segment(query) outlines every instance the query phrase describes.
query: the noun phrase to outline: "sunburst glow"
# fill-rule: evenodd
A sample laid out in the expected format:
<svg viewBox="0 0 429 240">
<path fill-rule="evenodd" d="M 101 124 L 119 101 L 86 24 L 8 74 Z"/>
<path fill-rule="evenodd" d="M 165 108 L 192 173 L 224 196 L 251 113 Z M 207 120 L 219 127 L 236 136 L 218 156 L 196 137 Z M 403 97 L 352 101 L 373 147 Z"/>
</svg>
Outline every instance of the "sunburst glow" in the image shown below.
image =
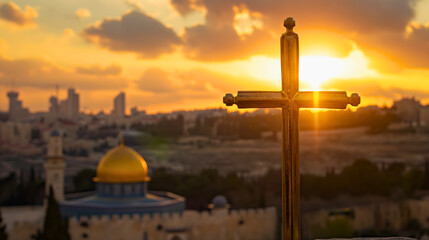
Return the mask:
<svg viewBox="0 0 429 240">
<path fill-rule="evenodd" d="M 330 79 L 340 76 L 344 71 L 345 67 L 345 63 L 342 59 L 325 56 L 304 56 L 300 58 L 300 80 L 309 84 L 313 87 L 313 90 L 318 90 L 321 83 Z"/>
<path fill-rule="evenodd" d="M 320 85 L 334 79 L 346 79 L 368 77 L 372 77 L 377 76 L 378 72 L 368 67 L 368 58 L 358 49 L 354 49 L 347 57 L 341 58 L 337 58 L 329 56 L 300 56 L 299 74 L 301 90 L 320 90 Z M 280 59 L 263 56 L 254 56 L 248 60 L 238 61 L 227 63 L 212 64 L 214 68 L 222 68 L 224 72 L 241 77 L 241 76 L 246 75 L 256 78 L 272 87 L 273 90 L 281 87 L 281 72 Z"/>
</svg>

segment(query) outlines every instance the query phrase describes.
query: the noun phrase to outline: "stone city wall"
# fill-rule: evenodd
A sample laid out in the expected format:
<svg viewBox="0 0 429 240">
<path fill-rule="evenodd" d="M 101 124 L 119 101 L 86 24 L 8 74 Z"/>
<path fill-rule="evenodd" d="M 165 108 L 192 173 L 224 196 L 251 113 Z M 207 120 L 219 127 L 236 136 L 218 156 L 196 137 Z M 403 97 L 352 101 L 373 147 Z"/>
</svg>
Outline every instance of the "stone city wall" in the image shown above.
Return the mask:
<svg viewBox="0 0 429 240">
<path fill-rule="evenodd" d="M 138 240 L 147 238 L 153 240 L 181 239 L 184 240 L 196 240 L 203 239 L 208 240 L 223 239 L 227 240 L 244 239 L 248 240 L 275 239 L 277 228 L 276 208 L 267 208 L 265 209 L 231 210 L 222 209 L 218 210 L 200 212 L 187 210 L 181 215 L 177 213 L 171 214 L 167 213 L 163 214 L 143 215 L 144 216 L 134 215 L 95 216 L 88 218 L 84 217 L 78 218 L 73 217 L 69 219 L 69 230 L 72 240 L 82 239 L 97 240 L 130 240 L 134 239 Z M 41 227 L 41 221 L 31 222 L 23 221 L 14 223 L 12 228 L 8 228 L 10 240 L 16 240 L 27 239 Z"/>
</svg>

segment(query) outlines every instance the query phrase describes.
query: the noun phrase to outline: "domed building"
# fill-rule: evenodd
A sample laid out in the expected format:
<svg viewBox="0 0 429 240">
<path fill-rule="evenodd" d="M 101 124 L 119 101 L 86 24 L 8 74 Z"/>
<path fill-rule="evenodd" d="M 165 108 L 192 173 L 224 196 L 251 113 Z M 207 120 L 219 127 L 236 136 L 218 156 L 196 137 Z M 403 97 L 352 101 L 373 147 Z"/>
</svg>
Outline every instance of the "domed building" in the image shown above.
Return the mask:
<svg viewBox="0 0 429 240">
<path fill-rule="evenodd" d="M 96 176 L 93 181 L 96 183 L 96 193 L 90 196 L 60 202 L 61 211 L 65 216 L 70 217 L 74 216 L 79 217 L 83 216 L 104 215 L 143 214 L 166 213 L 182 213 L 185 208 L 185 198 L 168 192 L 147 192 L 147 185 L 150 180 L 147 163 L 135 150 L 124 145 L 122 139 L 120 145 L 108 151 L 100 161 L 97 167 Z"/>
<path fill-rule="evenodd" d="M 151 240 L 190 240 L 194 239 L 215 240 L 250 240 L 261 239 L 272 240 L 276 239 L 277 217 L 275 208 L 253 209 L 231 209 L 226 198 L 221 195 L 216 196 L 209 205 L 210 211 L 185 210 L 185 198 L 168 192 L 148 192 L 147 187 L 150 180 L 147 163 L 137 152 L 121 143 L 104 155 L 98 164 L 95 179 L 96 191 L 90 195 L 83 193 L 85 197 L 74 198 L 70 196 L 64 197 L 64 171 L 66 166 L 63 160 L 61 135 L 59 131 L 53 131 L 50 136 L 45 164 L 46 178 L 46 192 L 52 186 L 55 196 L 59 203 L 62 214 L 67 217 L 70 236 L 72 240 L 86 239 L 91 240 L 132 240 L 136 239 Z M 14 206 L 1 209 L 7 228 L 10 240 L 30 239 L 42 226 L 45 210 L 44 206 Z"/>
<path fill-rule="evenodd" d="M 221 195 L 217 195 L 212 199 L 212 203 L 207 206 L 211 209 L 228 209 L 230 206 L 225 196 Z"/>
</svg>

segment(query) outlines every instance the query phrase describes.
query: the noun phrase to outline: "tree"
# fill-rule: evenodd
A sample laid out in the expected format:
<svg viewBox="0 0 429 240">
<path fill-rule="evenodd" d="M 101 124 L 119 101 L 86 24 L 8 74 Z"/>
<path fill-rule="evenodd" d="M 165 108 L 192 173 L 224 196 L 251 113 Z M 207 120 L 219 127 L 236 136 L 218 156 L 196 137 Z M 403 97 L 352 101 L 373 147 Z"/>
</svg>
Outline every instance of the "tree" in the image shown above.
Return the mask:
<svg viewBox="0 0 429 240">
<path fill-rule="evenodd" d="M 340 175 L 340 181 L 343 185 L 342 187 L 344 192 L 348 193 L 353 196 L 357 196 L 365 194 L 387 194 L 389 190 L 388 188 L 388 184 L 385 178 L 381 173 L 375 164 L 365 159 L 356 159 L 351 166 L 345 167 Z"/>
<path fill-rule="evenodd" d="M 424 181 L 425 177 L 423 171 L 419 170 L 420 169 L 413 168 L 408 171 L 404 176 L 403 187 L 405 192 L 408 196 L 412 196 L 415 191 L 415 190 L 420 189 L 422 188 Z"/>
<path fill-rule="evenodd" d="M 312 229 L 313 236 L 315 239 L 320 238 L 349 238 L 353 237 L 354 233 L 354 230 L 349 218 L 340 217 L 332 220 L 329 220 L 324 228 L 320 227 L 316 227 Z"/>
<path fill-rule="evenodd" d="M 95 176 L 95 171 L 91 169 L 84 169 L 80 171 L 79 171 L 77 175 L 73 177 L 73 182 L 75 187 L 74 191 L 76 192 L 93 191 L 95 187 L 93 180 L 93 179 Z"/>
<path fill-rule="evenodd" d="M 8 234 L 6 232 L 6 226 L 7 225 L 3 224 L 2 214 L 1 216 L 1 210 L 0 212 L 0 240 L 7 240 L 8 238 Z"/>
<path fill-rule="evenodd" d="M 49 194 L 47 198 L 47 206 L 46 213 L 44 221 L 44 226 L 43 231 L 38 230 L 37 234 L 32 239 L 39 240 L 71 240 L 70 235 L 68 232 L 68 221 L 66 218 L 62 217 L 60 212 L 59 205 L 54 196 L 54 191 L 51 185 L 49 189 Z"/>
</svg>

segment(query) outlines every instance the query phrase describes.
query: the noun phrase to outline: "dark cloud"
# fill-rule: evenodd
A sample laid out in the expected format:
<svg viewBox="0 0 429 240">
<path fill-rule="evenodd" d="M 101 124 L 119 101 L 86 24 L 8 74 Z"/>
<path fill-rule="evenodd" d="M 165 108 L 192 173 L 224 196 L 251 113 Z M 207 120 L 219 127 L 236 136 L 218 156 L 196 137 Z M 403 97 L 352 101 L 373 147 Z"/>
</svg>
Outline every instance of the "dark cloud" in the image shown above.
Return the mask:
<svg viewBox="0 0 429 240">
<path fill-rule="evenodd" d="M 75 70 L 78 73 L 92 75 L 101 75 L 99 76 L 107 75 L 118 75 L 120 74 L 122 70 L 121 66 L 113 64 L 104 68 L 103 68 L 97 65 L 93 65 L 88 67 L 79 66 L 81 67 L 76 67 Z"/>
<path fill-rule="evenodd" d="M 407 35 L 405 33 L 398 33 L 398 34 L 390 32 L 388 33 L 378 34 L 374 36 L 359 36 L 356 40 L 361 48 L 368 53 L 372 51 L 380 53 L 387 58 L 398 63 L 403 67 L 418 68 L 429 68 L 429 28 L 421 26 L 420 28 L 412 28 L 412 32 Z M 384 62 L 378 62 L 379 66 Z"/>
<path fill-rule="evenodd" d="M 0 18 L 4 20 L 8 21 L 21 26 L 32 25 L 36 22 L 33 21 L 38 17 L 36 10 L 29 6 L 26 6 L 24 11 L 17 5 L 13 2 L 7 2 L 9 3 L 4 3 L 0 4 Z"/>
<path fill-rule="evenodd" d="M 424 27 L 415 28 L 410 35 L 406 38 L 406 29 L 414 17 L 414 7 L 417 0 L 344 0 L 340 1 L 334 0 L 300 0 L 293 3 L 282 0 L 219 0 L 215 1 L 207 0 L 171 0 L 171 4 L 178 12 L 185 14 L 194 10 L 195 6 L 204 7 L 207 11 L 205 24 L 186 29 L 185 38 L 185 52 L 189 57 L 201 60 L 214 60 L 218 61 L 242 59 L 258 53 L 268 54 L 278 56 L 280 34 L 284 32 L 283 21 L 286 17 L 293 16 L 297 21 L 296 31 L 301 35 L 301 52 L 305 54 L 334 54 L 338 57 L 345 57 L 353 48 L 353 42 L 368 55 L 374 58 L 371 64 L 384 70 L 398 70 L 391 66 L 386 66 L 385 60 L 394 60 L 400 67 L 421 68 L 429 68 L 429 62 L 429 29 Z M 232 27 L 234 20 L 234 7 L 244 7 L 251 12 L 259 13 L 264 26 L 245 38 L 239 37 Z"/>
<path fill-rule="evenodd" d="M 72 86 L 83 89 L 94 89 L 101 90 L 125 88 L 127 86 L 125 81 L 117 78 L 119 77 L 97 76 L 93 75 L 93 76 L 84 75 L 74 72 L 64 70 L 48 61 L 40 59 L 28 59 L 10 60 L 0 56 L 0 85 L 6 86 L 13 78 L 18 86 L 19 85 L 43 89 L 52 88 L 57 84 L 61 86 Z"/>
<path fill-rule="evenodd" d="M 137 10 L 134 10 L 125 14 L 120 19 L 104 19 L 101 23 L 87 27 L 83 32 L 83 36 L 89 41 L 97 43 L 101 46 L 113 51 L 138 53 L 141 58 L 154 58 L 166 53 L 170 53 L 174 51 L 176 45 L 181 44 L 181 40 L 171 28 L 167 27 L 157 20 Z"/>
<path fill-rule="evenodd" d="M 402 32 L 414 15 L 413 6 L 416 0 L 362 0 L 358 1 L 352 0 L 343 0 L 340 2 L 336 0 L 326 0 L 322 1 L 316 0 L 305 0 L 295 1 L 293 5 L 286 1 L 278 0 L 269 0 L 265 1 L 251 0 L 238 0 L 247 6 L 250 10 L 259 12 L 264 15 L 268 27 L 275 29 L 282 26 L 282 20 L 290 16 L 294 17 L 297 21 L 297 27 L 306 29 L 310 28 L 325 29 L 330 29 L 334 31 L 340 31 L 344 33 L 374 34 L 386 31 Z"/>
<path fill-rule="evenodd" d="M 192 4 L 198 4 L 205 7 L 208 11 L 206 17 L 206 24 L 194 26 L 186 29 L 184 36 L 185 47 L 184 49 L 185 53 L 189 58 L 206 61 L 223 61 L 247 58 L 258 53 L 266 53 L 272 47 L 274 38 L 268 31 L 258 29 L 253 26 L 253 31 L 249 34 L 243 35 L 239 35 L 234 28 L 234 13 L 233 9 L 234 5 L 234 1 L 224 1 L 211 1 L 197 2 Z M 191 9 L 192 5 L 186 6 L 192 2 L 188 1 L 174 1 L 173 4 L 179 12 L 183 12 L 183 9 Z"/>
<path fill-rule="evenodd" d="M 186 29 L 186 33 L 184 37 L 185 42 L 186 42 L 184 50 L 186 55 L 191 58 L 194 59 L 206 61 L 217 61 L 232 60 L 242 58 L 246 58 L 259 53 L 265 53 L 270 46 L 271 36 L 265 31 L 254 29 L 253 33 L 242 38 L 237 34 L 232 25 L 225 25 L 218 28 L 212 28 L 209 26 L 199 25 L 194 27 Z"/>
</svg>

